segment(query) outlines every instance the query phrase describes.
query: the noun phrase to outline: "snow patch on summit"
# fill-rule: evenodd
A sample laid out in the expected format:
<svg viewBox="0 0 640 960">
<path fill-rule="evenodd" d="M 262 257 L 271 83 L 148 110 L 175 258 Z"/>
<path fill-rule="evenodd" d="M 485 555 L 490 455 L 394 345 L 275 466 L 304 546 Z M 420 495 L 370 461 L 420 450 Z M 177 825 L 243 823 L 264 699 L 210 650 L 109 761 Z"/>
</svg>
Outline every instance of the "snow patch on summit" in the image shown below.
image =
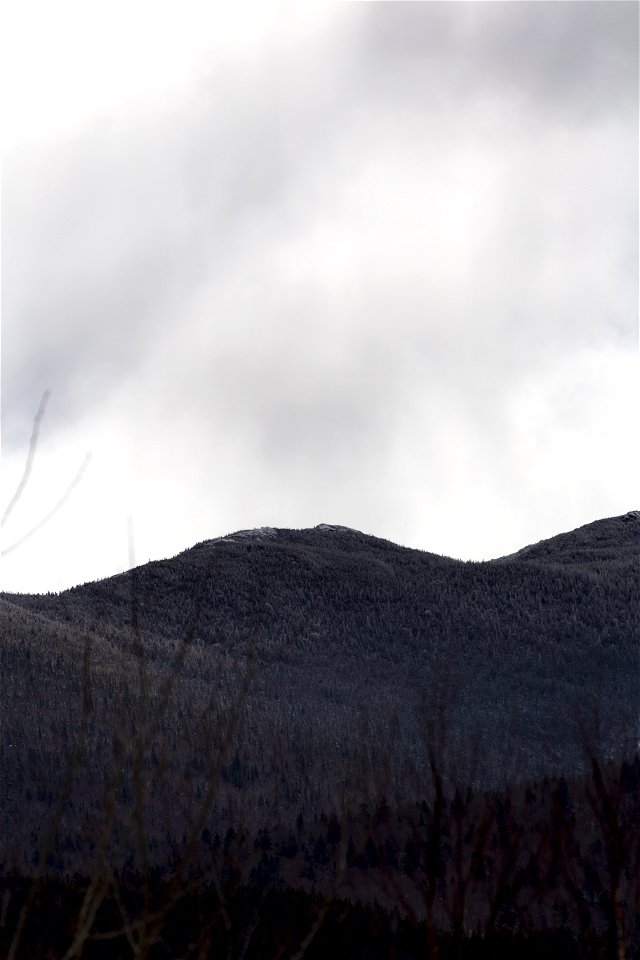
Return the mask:
<svg viewBox="0 0 640 960">
<path fill-rule="evenodd" d="M 335 525 L 323 523 L 320 523 L 313 528 L 319 531 L 337 532 L 341 532 L 358 533 L 354 529 L 346 526 L 340 525 Z"/>
<path fill-rule="evenodd" d="M 251 529 L 237 531 L 231 534 L 218 538 L 218 542 L 243 542 L 249 540 L 258 540 L 277 536 L 277 530 L 272 527 L 260 527 Z"/>
</svg>

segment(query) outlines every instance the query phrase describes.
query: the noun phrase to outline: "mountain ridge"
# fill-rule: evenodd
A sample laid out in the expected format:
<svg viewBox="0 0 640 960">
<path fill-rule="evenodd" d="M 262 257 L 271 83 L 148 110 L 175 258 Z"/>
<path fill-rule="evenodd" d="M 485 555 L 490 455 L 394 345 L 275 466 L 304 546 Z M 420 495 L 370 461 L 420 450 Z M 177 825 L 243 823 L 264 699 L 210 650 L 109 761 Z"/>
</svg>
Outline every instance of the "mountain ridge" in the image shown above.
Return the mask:
<svg viewBox="0 0 640 960">
<path fill-rule="evenodd" d="M 222 544 L 241 544 L 249 547 L 263 543 L 282 544 L 286 542 L 309 546 L 309 540 L 316 535 L 332 535 L 333 543 L 324 545 L 332 548 L 361 549 L 366 546 L 380 550 L 406 551 L 415 555 L 455 564 L 493 564 L 511 561 L 533 561 L 571 563 L 576 565 L 609 561 L 626 562 L 630 560 L 640 560 L 640 510 L 631 510 L 624 514 L 597 520 L 527 545 L 512 553 L 485 560 L 464 560 L 417 547 L 404 546 L 393 541 L 343 525 L 322 523 L 306 528 L 277 528 L 269 526 L 238 530 L 220 536 L 199 541 L 170 557 L 149 561 L 124 571 L 92 581 L 86 581 L 60 591 L 34 594 L 20 592 L 0 591 L 0 597 L 60 596 L 81 588 L 127 576 L 132 569 L 140 570 L 155 564 L 164 564 L 188 556 L 191 552 L 214 548 Z M 324 546 L 320 540 L 315 544 L 319 548 Z"/>
<path fill-rule="evenodd" d="M 116 733 L 154 723 L 150 755 L 165 759 L 168 779 L 157 805 L 174 803 L 176 783 L 190 793 L 205 789 L 204 759 L 238 701 L 238 713 L 215 815 L 240 804 L 249 823 L 258 825 L 273 815 L 312 816 L 330 808 L 347 787 L 355 805 L 366 801 L 383 772 L 390 792 L 403 797 L 428 763 L 436 718 L 443 724 L 437 745 L 457 781 L 492 788 L 514 781 L 583 773 L 587 761 L 582 736 L 587 730 L 594 750 L 607 759 L 625 757 L 640 738 L 640 567 L 637 548 L 640 514 L 633 512 L 589 524 L 533 546 L 524 555 L 487 561 L 459 561 L 332 525 L 296 530 L 251 531 L 199 543 L 170 559 L 147 563 L 115 576 L 50 595 L 0 594 L 0 759 L 6 793 L 0 792 L 0 819 L 14 827 L 15 840 L 26 852 L 42 818 L 43 797 L 64 788 L 65 756 L 79 735 L 87 690 L 91 705 L 84 770 L 74 788 L 74 803 L 88 812 L 99 811 Z M 132 796 L 129 782 L 122 803 Z"/>
<path fill-rule="evenodd" d="M 525 546 L 512 554 L 497 558 L 497 560 L 526 559 L 549 559 L 555 556 L 566 560 L 568 551 L 583 552 L 582 562 L 588 558 L 594 561 L 598 559 L 594 554 L 599 550 L 603 555 L 614 549 L 636 559 L 640 559 L 640 510 L 631 510 L 624 514 L 594 521 L 579 527 Z"/>
<path fill-rule="evenodd" d="M 535 769 L 544 764 L 538 737 L 570 740 L 561 730 L 581 696 L 614 717 L 623 710 L 640 714 L 640 566 L 637 562 L 640 515 L 637 511 L 589 524 L 524 549 L 514 556 L 488 561 L 459 561 L 330 524 L 296 530 L 267 528 L 200 542 L 168 560 L 152 561 L 115 576 L 77 586 L 58 594 L 0 594 L 5 633 L 16 641 L 3 647 L 9 662 L 21 646 L 38 658 L 66 655 L 57 639 L 52 648 L 45 635 L 68 637 L 73 649 L 80 649 L 85 635 L 91 635 L 96 657 L 107 664 L 110 656 L 123 664 L 132 656 L 132 637 L 135 633 L 161 668 L 195 621 L 189 683 L 198 683 L 197 672 L 212 676 L 218 653 L 237 664 L 252 651 L 276 673 L 283 670 L 294 711 L 322 691 L 342 711 L 340 689 L 351 707 L 371 700 L 372 689 L 387 706 L 415 699 L 406 677 L 414 677 L 424 688 L 438 678 L 458 676 L 462 690 L 460 709 L 467 719 L 496 731 L 510 703 L 521 718 L 511 729 Z M 310 690 L 306 677 L 317 677 L 317 691 Z M 347 693 L 345 676 L 354 680 Z M 548 718 L 539 712 L 546 702 Z"/>
</svg>

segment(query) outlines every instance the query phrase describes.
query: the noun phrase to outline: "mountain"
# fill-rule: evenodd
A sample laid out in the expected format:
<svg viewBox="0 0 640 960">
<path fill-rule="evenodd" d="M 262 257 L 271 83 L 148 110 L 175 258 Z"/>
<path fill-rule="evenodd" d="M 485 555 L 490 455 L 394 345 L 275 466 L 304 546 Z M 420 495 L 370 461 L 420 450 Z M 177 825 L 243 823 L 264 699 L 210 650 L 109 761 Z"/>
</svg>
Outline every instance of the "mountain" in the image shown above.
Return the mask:
<svg viewBox="0 0 640 960">
<path fill-rule="evenodd" d="M 601 520 L 490 562 L 465 562 L 405 547 L 345 527 L 326 525 L 296 531 L 262 527 L 199 543 L 171 559 L 146 564 L 129 572 L 52 595 L 0 594 L 2 698 L 0 704 L 3 789 L 0 816 L 29 832 L 64 781 L 80 736 L 84 760 L 73 781 L 87 818 L 97 814 L 114 762 L 122 765 L 122 797 L 133 797 L 133 775 L 118 758 L 140 730 L 146 735 L 146 772 L 162 769 L 165 794 L 198 796 L 216 762 L 224 788 L 216 801 L 221 811 L 241 802 L 255 819 L 272 808 L 313 811 L 330 807 L 337 795 L 365 796 L 372 786 L 408 793 L 434 746 L 452 778 L 489 785 L 581 770 L 589 746 L 615 756 L 637 739 L 640 710 L 640 511 Z"/>
<path fill-rule="evenodd" d="M 618 566 L 640 563 L 640 511 L 631 511 L 621 516 L 602 520 L 585 525 L 575 530 L 525 547 L 516 553 L 503 559 L 516 559 L 597 568 L 604 564 Z"/>
</svg>

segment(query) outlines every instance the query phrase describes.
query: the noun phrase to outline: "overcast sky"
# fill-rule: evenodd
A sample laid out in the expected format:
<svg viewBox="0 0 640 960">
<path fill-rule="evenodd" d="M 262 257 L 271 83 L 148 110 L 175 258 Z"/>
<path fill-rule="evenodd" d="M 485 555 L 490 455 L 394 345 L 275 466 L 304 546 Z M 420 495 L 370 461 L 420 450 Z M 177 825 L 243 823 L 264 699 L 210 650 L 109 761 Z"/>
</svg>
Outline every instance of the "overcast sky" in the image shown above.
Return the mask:
<svg viewBox="0 0 640 960">
<path fill-rule="evenodd" d="M 5 136 L 2 213 L 2 510 L 6 508 L 24 470 L 33 421 L 45 389 L 50 391 L 28 484 L 3 528 L 2 587 L 11 590 L 55 590 L 127 568 L 130 517 L 137 562 L 170 556 L 204 539 L 255 526 L 304 527 L 323 522 L 348 525 L 399 543 L 467 559 L 493 558 L 555 533 L 640 506 L 638 311 L 638 4 L 634 2 L 463 2 L 219 5 L 205 3 L 23 2 L 5 15 Z M 16 549 L 10 549 L 63 499 L 89 452 L 92 459 L 57 514 Z"/>
</svg>

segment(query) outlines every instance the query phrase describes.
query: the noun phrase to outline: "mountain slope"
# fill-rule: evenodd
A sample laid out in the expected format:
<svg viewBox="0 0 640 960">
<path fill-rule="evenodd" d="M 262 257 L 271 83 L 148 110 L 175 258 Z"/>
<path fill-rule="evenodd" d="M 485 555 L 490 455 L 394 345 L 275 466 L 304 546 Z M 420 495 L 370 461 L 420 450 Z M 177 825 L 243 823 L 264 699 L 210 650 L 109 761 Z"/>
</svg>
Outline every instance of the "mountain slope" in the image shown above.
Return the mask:
<svg viewBox="0 0 640 960">
<path fill-rule="evenodd" d="M 576 566 L 585 565 L 613 564 L 617 566 L 640 563 L 640 511 L 630 511 L 624 515 L 597 521 L 583 526 L 577 529 L 526 547 L 503 560 L 543 561 L 549 563 L 571 564 Z"/>
<path fill-rule="evenodd" d="M 234 717 L 223 770 L 227 803 L 244 803 L 258 816 L 271 805 L 326 809 L 345 788 L 362 797 L 384 769 L 390 789 L 407 791 L 435 739 L 434 717 L 443 717 L 438 746 L 456 778 L 488 782 L 578 770 L 586 760 L 578 724 L 586 723 L 593 743 L 611 755 L 636 737 L 640 703 L 640 573 L 637 557 L 640 513 L 596 522 L 492 562 L 467 563 L 407 548 L 342 527 L 323 525 L 312 529 L 243 531 L 198 544 L 175 557 L 51 596 L 0 594 L 2 699 L 0 755 L 7 789 L 0 812 L 8 823 L 21 818 L 25 830 L 42 816 L 42 783 L 59 784 L 82 719 L 83 690 L 90 684 L 91 704 L 85 771 L 78 781 L 84 805 L 98 816 L 100 795 L 113 755 L 114 730 L 122 738 L 152 722 L 153 755 L 166 760 L 171 796 L 201 791 L 207 757 L 224 738 L 229 715 Z"/>
</svg>

